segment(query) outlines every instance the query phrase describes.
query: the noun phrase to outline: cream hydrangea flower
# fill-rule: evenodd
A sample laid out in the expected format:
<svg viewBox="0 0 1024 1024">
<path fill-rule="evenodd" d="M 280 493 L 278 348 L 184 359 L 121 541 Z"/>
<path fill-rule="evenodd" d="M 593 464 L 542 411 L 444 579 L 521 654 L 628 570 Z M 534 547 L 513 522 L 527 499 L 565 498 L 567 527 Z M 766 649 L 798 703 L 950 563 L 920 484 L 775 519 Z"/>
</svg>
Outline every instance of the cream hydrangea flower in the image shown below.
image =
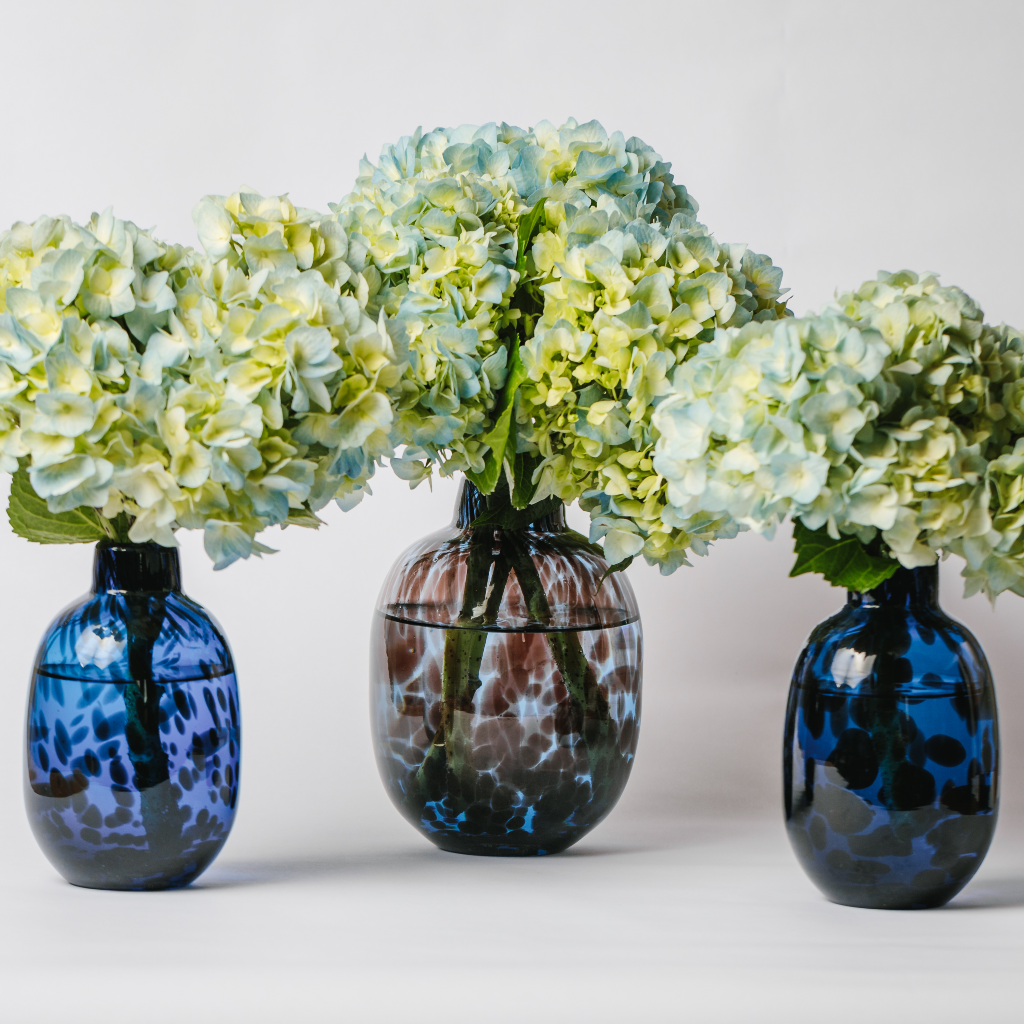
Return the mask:
<svg viewBox="0 0 1024 1024">
<path fill-rule="evenodd" d="M 376 166 L 364 160 L 354 192 L 332 208 L 352 247 L 366 253 L 367 310 L 380 312 L 406 370 L 391 398 L 396 412 L 390 442 L 403 453 L 391 466 L 415 486 L 439 463 L 442 474 L 464 471 L 479 484 L 492 487 L 502 462 L 514 470 L 521 498 L 538 501 L 550 493 L 569 501 L 601 486 L 601 470 L 632 459 L 654 402 L 669 390 L 671 368 L 716 327 L 785 313 L 779 302 L 781 271 L 741 246 L 720 247 L 694 218 L 698 207 L 658 155 L 640 140 L 571 120 L 559 127 L 544 121 L 529 130 L 493 124 L 420 132 L 384 148 Z"/>
<path fill-rule="evenodd" d="M 204 528 L 207 549 L 218 569 L 241 557 L 270 550 L 254 538 L 267 525 L 318 525 L 314 512 L 335 497 L 346 508 L 363 495 L 376 461 L 391 453 L 388 434 L 394 414 L 386 392 L 397 385 L 403 371 L 387 331 L 364 311 L 368 291 L 358 250 L 351 264 L 347 237 L 329 217 L 322 232 L 319 215 L 295 208 L 285 197 L 266 198 L 246 189 L 230 197 L 206 197 L 194 215 L 208 255 L 165 244 L 108 211 L 80 227 L 64 217 L 16 225 L 0 238 L 0 469 L 12 473 L 25 466 L 31 486 L 53 514 L 90 507 L 110 535 L 173 546 L 176 528 Z"/>
<path fill-rule="evenodd" d="M 965 557 L 968 594 L 982 589 L 992 597 L 1007 588 L 1024 595 L 1024 409 L 1020 379 L 1024 339 L 1014 328 L 987 326 L 976 303 L 957 288 L 941 286 L 935 275 L 887 274 L 841 296 L 819 316 L 723 328 L 672 371 L 670 388 L 653 400 L 648 447 L 638 449 L 632 479 L 625 466 L 605 468 L 595 507 L 595 533 L 627 529 L 644 538 L 643 555 L 669 572 L 680 564 L 678 551 L 693 522 L 717 521 L 723 531 L 749 529 L 769 534 L 786 515 L 836 539 L 845 534 L 879 547 L 906 567 L 928 565 L 951 552 Z"/>
</svg>

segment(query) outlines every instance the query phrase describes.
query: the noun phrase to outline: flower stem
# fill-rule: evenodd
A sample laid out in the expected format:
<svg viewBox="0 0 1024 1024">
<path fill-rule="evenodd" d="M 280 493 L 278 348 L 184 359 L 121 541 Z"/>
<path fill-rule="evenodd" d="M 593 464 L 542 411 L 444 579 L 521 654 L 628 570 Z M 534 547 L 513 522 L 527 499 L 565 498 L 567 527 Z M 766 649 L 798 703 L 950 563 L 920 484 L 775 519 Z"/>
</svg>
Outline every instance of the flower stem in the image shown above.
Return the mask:
<svg viewBox="0 0 1024 1024">
<path fill-rule="evenodd" d="M 160 700 L 164 688 L 153 680 L 153 650 L 163 625 L 166 612 L 164 598 L 158 594 L 130 593 L 125 596 L 128 612 L 128 664 L 132 682 L 124 685 L 124 698 L 126 717 L 125 733 L 129 758 L 134 771 L 134 784 L 140 793 L 142 822 L 151 852 L 168 844 L 180 845 L 183 821 L 170 783 L 168 758 L 162 744 L 160 729 Z"/>
<path fill-rule="evenodd" d="M 419 813 L 427 802 L 444 799 L 460 804 L 472 800 L 472 785 L 463 786 L 462 777 L 470 767 L 466 756 L 471 740 L 464 727 L 474 712 L 475 697 L 481 686 L 480 669 L 490 631 L 471 627 L 494 625 L 511 573 L 515 574 L 532 621 L 550 626 L 553 616 L 524 531 L 497 529 L 487 526 L 472 531 L 459 625 L 446 630 L 443 655 L 440 723 L 405 800 Z M 593 762 L 613 754 L 616 734 L 606 694 L 587 659 L 578 632 L 551 630 L 543 634 L 566 689 L 572 730 L 579 734 Z"/>
<path fill-rule="evenodd" d="M 448 775 L 458 775 L 464 767 L 464 738 L 456 711 L 472 713 L 475 695 L 481 686 L 480 668 L 489 633 L 484 630 L 471 629 L 471 623 L 488 624 L 494 623 L 508 580 L 510 567 L 503 553 L 494 553 L 495 533 L 493 529 L 483 528 L 472 532 L 459 626 L 446 630 L 442 669 L 441 720 L 431 746 L 415 777 L 415 787 L 409 798 L 420 808 L 427 800 L 441 798 L 448 788 Z"/>
<path fill-rule="evenodd" d="M 607 700 L 584 653 L 578 632 L 551 631 L 545 634 L 552 655 L 577 713 L 573 720 L 587 716 L 605 722 L 610 721 L 610 711 Z M 507 539 L 514 570 L 532 619 L 547 624 L 551 623 L 550 607 L 539 575 L 524 538 L 518 534 L 510 534 Z"/>
</svg>

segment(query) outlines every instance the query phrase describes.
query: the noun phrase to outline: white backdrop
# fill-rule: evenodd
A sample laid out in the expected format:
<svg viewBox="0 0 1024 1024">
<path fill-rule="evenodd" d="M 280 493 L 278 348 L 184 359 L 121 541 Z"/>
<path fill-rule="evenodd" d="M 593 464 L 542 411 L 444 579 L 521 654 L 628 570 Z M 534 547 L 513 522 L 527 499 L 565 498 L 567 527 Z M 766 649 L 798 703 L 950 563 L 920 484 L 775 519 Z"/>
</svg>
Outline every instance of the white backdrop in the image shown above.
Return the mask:
<svg viewBox="0 0 1024 1024">
<path fill-rule="evenodd" d="M 1024 325 L 1022 144 L 1024 6 L 1010 2 L 690 3 L 416 3 L 210 2 L 17 5 L 0 1 L 5 97 L 0 143 L 0 226 L 48 212 L 84 218 L 108 205 L 164 238 L 197 244 L 189 210 L 203 193 L 229 193 L 244 183 L 266 194 L 288 191 L 296 203 L 321 208 L 348 192 L 361 155 L 417 128 L 500 119 L 522 125 L 572 116 L 641 136 L 662 153 L 701 205 L 701 218 L 722 241 L 744 241 L 782 266 L 798 314 L 883 269 L 933 270 L 972 293 L 992 320 Z M 242 687 L 245 751 L 241 811 L 226 857 L 241 860 L 323 854 L 407 839 L 377 780 L 368 737 L 367 642 L 373 602 L 389 566 L 406 545 L 448 521 L 455 492 L 450 481 L 412 492 L 397 480 L 380 478 L 372 498 L 315 534 L 294 529 L 266 537 L 281 553 L 213 573 L 197 536 L 182 535 L 185 590 L 219 617 L 233 645 Z M 625 820 L 736 818 L 779 821 L 781 725 L 789 672 L 807 633 L 843 600 L 817 577 L 785 578 L 793 557 L 787 531 L 771 543 L 750 535 L 716 547 L 709 558 L 666 579 L 642 564 L 628 570 L 642 608 L 647 646 L 644 717 L 637 768 L 617 813 Z M 53 614 L 88 586 L 90 549 L 33 546 L 15 537 L 0 521 L 0 804 L 8 856 L 45 875 L 20 809 L 22 714 L 34 647 Z M 1024 602 L 1007 595 L 993 612 L 983 598 L 961 601 L 958 564 L 943 566 L 943 604 L 978 634 L 996 673 L 1004 737 L 1003 836 L 1024 820 L 1024 706 L 1019 683 Z"/>
</svg>

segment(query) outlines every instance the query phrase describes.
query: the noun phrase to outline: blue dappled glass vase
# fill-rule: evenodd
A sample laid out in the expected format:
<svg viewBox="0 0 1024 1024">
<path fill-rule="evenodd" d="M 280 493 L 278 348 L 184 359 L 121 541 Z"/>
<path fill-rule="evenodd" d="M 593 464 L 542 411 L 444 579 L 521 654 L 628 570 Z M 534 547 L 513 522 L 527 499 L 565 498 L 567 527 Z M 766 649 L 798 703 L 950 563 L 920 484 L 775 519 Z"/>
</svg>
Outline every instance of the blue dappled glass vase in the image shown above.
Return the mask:
<svg viewBox="0 0 1024 1024">
<path fill-rule="evenodd" d="M 816 627 L 796 666 L 789 697 L 784 744 L 784 791 L 787 831 L 799 861 L 815 883 L 832 902 L 866 908 L 915 909 L 941 906 L 962 889 L 977 871 L 989 847 L 997 819 L 999 743 L 994 688 L 984 653 L 970 632 L 939 609 L 937 567 L 898 570 L 890 579 L 868 593 L 850 592 L 845 609 Z"/>
<path fill-rule="evenodd" d="M 452 525 L 419 541 L 398 559 L 381 591 L 371 646 L 371 709 L 378 766 L 390 799 L 413 825 L 444 851 L 485 855 L 540 855 L 561 852 L 597 825 L 610 811 L 626 786 L 638 740 L 642 667 L 642 631 L 634 595 L 624 573 L 611 573 L 600 549 L 566 527 L 563 507 L 527 527 L 513 530 L 474 525 L 485 504 L 475 486 L 465 483 Z"/>
<path fill-rule="evenodd" d="M 232 656 L 220 627 L 202 607 L 181 593 L 179 551 L 152 544 L 99 543 L 95 552 L 93 590 L 64 610 L 50 626 L 40 645 L 30 688 L 26 731 L 25 796 L 28 816 L 37 841 L 52 864 L 72 884 L 102 889 L 147 890 L 185 886 L 203 872 L 218 854 L 231 830 L 238 798 L 240 743 L 239 703 Z"/>
</svg>

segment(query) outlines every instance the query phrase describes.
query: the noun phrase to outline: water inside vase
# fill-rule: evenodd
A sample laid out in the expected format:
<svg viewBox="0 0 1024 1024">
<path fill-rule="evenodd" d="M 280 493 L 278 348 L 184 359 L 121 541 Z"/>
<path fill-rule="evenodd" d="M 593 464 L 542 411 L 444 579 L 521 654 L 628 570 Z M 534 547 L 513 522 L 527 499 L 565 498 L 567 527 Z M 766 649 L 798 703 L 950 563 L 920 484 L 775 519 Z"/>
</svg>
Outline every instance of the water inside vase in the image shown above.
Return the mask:
<svg viewBox="0 0 1024 1024">
<path fill-rule="evenodd" d="M 929 694 L 921 687 L 885 696 L 840 687 L 811 690 L 794 687 L 791 696 L 796 721 L 791 750 L 792 815 L 787 822 L 791 841 L 805 868 L 831 898 L 862 905 L 931 906 L 946 902 L 969 881 L 982 862 L 994 832 L 997 802 L 994 723 L 990 712 L 971 695 L 963 684 L 937 684 Z"/>
<path fill-rule="evenodd" d="M 406 817 L 429 834 L 440 847 L 480 853 L 547 853 L 563 849 L 603 818 L 621 795 L 634 760 L 639 726 L 642 642 L 640 624 L 636 619 L 605 628 L 535 631 L 449 628 L 410 621 L 407 608 L 377 614 L 379 638 L 371 671 L 379 769 L 391 798 Z M 446 649 L 457 643 L 479 644 L 479 686 L 473 679 L 470 698 L 446 710 L 441 693 Z M 574 656 L 584 669 L 566 682 L 562 670 Z M 438 733 L 445 715 L 450 723 L 447 737 Z"/>
<path fill-rule="evenodd" d="M 64 876 L 77 884 L 110 888 L 147 888 L 186 883 L 204 870 L 224 844 L 234 818 L 239 782 L 239 722 L 236 676 L 230 671 L 184 681 L 148 683 L 158 704 L 156 718 L 159 741 L 142 735 L 130 720 L 129 703 L 138 699 L 138 684 L 68 678 L 66 667 L 38 666 L 29 698 L 26 798 L 30 821 L 44 850 Z"/>
</svg>

